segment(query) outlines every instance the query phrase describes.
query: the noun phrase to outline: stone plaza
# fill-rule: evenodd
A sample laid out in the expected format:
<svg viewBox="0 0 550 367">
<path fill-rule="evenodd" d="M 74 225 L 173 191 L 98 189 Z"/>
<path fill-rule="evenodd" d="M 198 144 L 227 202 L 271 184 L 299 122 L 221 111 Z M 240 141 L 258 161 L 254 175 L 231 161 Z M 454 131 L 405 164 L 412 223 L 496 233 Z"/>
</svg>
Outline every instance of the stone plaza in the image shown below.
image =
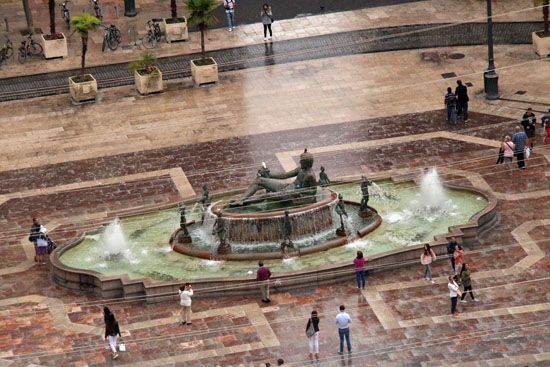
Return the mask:
<svg viewBox="0 0 550 367">
<path fill-rule="evenodd" d="M 550 257 L 550 144 L 544 143 L 540 116 L 550 111 L 550 58 L 535 54 L 530 34 L 543 28 L 541 7 L 528 0 L 493 0 L 494 51 L 500 98 L 488 101 L 484 91 L 484 73 L 487 68 L 486 1 L 474 0 L 374 1 L 376 6 L 356 6 L 323 12 L 304 9 L 286 19 L 277 17 L 277 9 L 287 3 L 274 4 L 273 40 L 264 41 L 259 15 L 255 23 L 240 23 L 229 33 L 221 8 L 218 25 L 206 31 L 206 49 L 219 65 L 219 82 L 195 86 L 188 63 L 200 53 L 200 33 L 190 27 L 187 42 L 162 43 L 148 51 L 140 45 L 146 20 L 170 15 L 170 2 L 136 0 L 138 17 L 123 17 L 123 0 L 103 0 L 104 24 L 115 23 L 124 32 L 119 50 L 102 52 L 103 29 L 90 34 L 86 70 L 96 77 L 99 89 L 94 102 L 76 103 L 70 99 L 67 80 L 80 65 L 80 37 L 66 30 L 57 5 L 58 28 L 68 37 L 68 57 L 46 60 L 37 56 L 21 65 L 15 57 L 0 65 L 0 234 L 0 367 L 63 366 L 275 366 L 281 357 L 287 366 L 550 366 L 550 285 Z M 272 172 L 290 171 L 298 165 L 305 148 L 314 158 L 313 171 L 325 168 L 337 192 L 337 183 L 359 186 L 364 175 L 384 188 L 394 184 L 417 188 L 427 171 L 435 168 L 444 187 L 478 193 L 487 199 L 488 224 L 477 214 L 428 239 L 439 255 L 432 267 L 434 284 L 424 281 L 419 259 L 424 241 L 401 244 L 406 256 L 392 249 L 387 260 L 372 260 L 365 289 L 357 289 L 352 262 L 326 263 L 308 272 L 292 268 L 292 259 L 264 260 L 273 272 L 270 303 L 261 302 L 260 289 L 255 284 L 256 263 L 244 263 L 241 282 L 252 285 L 242 292 L 213 266 L 200 268 L 205 278 L 118 279 L 123 275 L 81 273 L 73 283 L 61 281 L 54 262 L 84 234 L 95 234 L 115 219 L 170 209 L 178 220 L 177 205 L 185 201 L 190 217 L 198 222 L 196 203 L 207 184 L 214 201 L 242 191 L 255 179 L 263 161 Z M 447 277 L 453 274 L 444 246 L 451 235 L 462 237 L 477 302 L 458 303 L 459 315 L 451 317 Z M 532 108 L 537 118 L 534 147 L 524 170 L 495 163 L 504 137 L 513 134 L 527 108 Z M 141 96 L 126 65 L 147 52 L 157 56 L 164 84 L 163 92 Z M 455 88 L 459 79 L 469 88 L 469 121 L 449 124 L 443 100 L 448 86 Z M 28 239 L 33 216 L 40 219 L 57 246 L 46 264 L 36 263 L 33 245 Z M 0 5 L 0 14 L 10 19 L 9 29 L 1 28 L 16 48 L 26 21 L 20 0 L 5 0 Z M 108 306 L 116 315 L 126 349 L 114 361 L 104 337 L 103 306 Z M 180 325 L 177 285 L 188 281 L 196 284 L 191 325 Z M 335 318 L 342 303 L 351 317 L 352 353 L 338 354 L 339 337 Z M 311 359 L 305 329 L 312 310 L 320 313 L 319 356 Z M 48 30 L 48 1 L 29 0 L 35 27 Z M 69 3 L 74 13 L 93 9 L 89 1 L 79 0 Z M 109 294 L 107 281 L 128 285 Z M 314 264 L 325 256 L 325 251 L 310 255 Z M 180 14 L 188 16 L 182 1 L 178 1 Z M 288 265 L 289 274 L 274 271 Z M 392 219 L 381 213 L 382 223 Z M 355 253 L 352 242 L 345 247 Z"/>
</svg>

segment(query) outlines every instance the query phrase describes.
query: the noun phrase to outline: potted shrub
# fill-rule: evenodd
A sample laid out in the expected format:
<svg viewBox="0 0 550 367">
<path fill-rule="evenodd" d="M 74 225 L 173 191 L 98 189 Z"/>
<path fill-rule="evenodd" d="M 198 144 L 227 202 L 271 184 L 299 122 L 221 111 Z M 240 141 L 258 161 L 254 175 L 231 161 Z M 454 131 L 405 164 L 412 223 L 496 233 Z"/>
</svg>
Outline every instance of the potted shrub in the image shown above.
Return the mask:
<svg viewBox="0 0 550 367">
<path fill-rule="evenodd" d="M 544 57 L 550 55 L 550 41 L 549 20 L 550 0 L 534 0 L 535 6 L 543 6 L 542 10 L 543 14 L 544 24 L 544 30 L 538 31 L 532 33 L 533 46 L 536 52 L 539 56 Z"/>
<path fill-rule="evenodd" d="M 201 59 L 191 60 L 191 66 L 192 78 L 196 85 L 200 85 L 206 83 L 218 82 L 218 65 L 212 57 L 206 57 L 205 46 L 205 31 L 208 26 L 217 23 L 217 18 L 210 13 L 219 5 L 215 0 L 186 0 L 186 5 L 190 11 L 190 15 L 188 20 L 189 24 L 197 26 L 200 30 L 201 44 Z"/>
<path fill-rule="evenodd" d="M 74 101 L 81 102 L 91 100 L 95 100 L 97 93 L 97 82 L 93 76 L 85 73 L 85 59 L 87 50 L 88 38 L 88 34 L 98 28 L 101 23 L 99 19 L 88 13 L 84 13 L 80 15 L 75 16 L 70 20 L 76 32 L 80 34 L 82 42 L 81 69 L 81 74 L 77 76 L 69 77 L 70 94 Z"/>
<path fill-rule="evenodd" d="M 56 32 L 55 21 L 55 0 L 48 0 L 49 12 L 50 29 L 50 33 L 45 35 L 41 34 L 39 42 L 40 42 L 43 48 L 44 57 L 47 59 L 60 57 L 64 57 L 68 56 L 67 41 L 63 33 Z"/>
<path fill-rule="evenodd" d="M 161 92 L 163 89 L 163 85 L 162 74 L 158 66 L 157 58 L 148 53 L 139 60 L 130 63 L 128 67 L 134 74 L 136 88 L 141 94 L 146 95 L 150 93 Z"/>
<path fill-rule="evenodd" d="M 183 17 L 177 17 L 177 9 L 176 0 L 171 0 L 171 18 L 163 19 L 165 30 L 166 38 L 167 42 L 179 41 L 188 39 L 188 29 L 186 19 Z"/>
</svg>

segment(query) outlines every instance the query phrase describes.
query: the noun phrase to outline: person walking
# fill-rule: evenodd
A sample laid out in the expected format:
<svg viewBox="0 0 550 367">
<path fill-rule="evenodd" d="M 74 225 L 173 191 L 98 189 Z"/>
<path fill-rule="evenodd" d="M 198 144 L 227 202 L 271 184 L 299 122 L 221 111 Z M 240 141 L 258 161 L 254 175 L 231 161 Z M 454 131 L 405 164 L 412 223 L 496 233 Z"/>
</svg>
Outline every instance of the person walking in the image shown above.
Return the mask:
<svg viewBox="0 0 550 367">
<path fill-rule="evenodd" d="M 270 298 L 269 297 L 269 280 L 272 274 L 271 273 L 268 267 L 265 267 L 262 261 L 258 262 L 259 267 L 257 271 L 257 275 L 256 280 L 261 283 L 260 284 L 260 288 L 262 296 L 262 302 L 267 303 L 271 302 Z"/>
<path fill-rule="evenodd" d="M 36 217 L 35 217 L 31 219 L 33 223 L 32 223 L 29 236 L 28 238 L 29 242 L 32 242 L 35 250 L 34 262 L 38 262 L 38 261 L 37 241 L 40 234 L 41 225 Z"/>
<path fill-rule="evenodd" d="M 464 263 L 462 267 L 460 275 L 461 281 L 463 288 L 463 292 L 461 296 L 461 303 L 466 303 L 465 296 L 469 291 L 472 301 L 477 301 L 477 300 L 474 296 L 472 291 L 471 278 L 469 269 L 466 263 Z"/>
<path fill-rule="evenodd" d="M 182 325 L 192 325 L 191 316 L 191 308 L 193 292 L 192 286 L 188 283 L 185 283 L 185 285 L 181 285 L 179 289 L 180 303 L 181 308 L 180 319 Z"/>
<path fill-rule="evenodd" d="M 546 134 L 545 135 L 543 141 L 545 145 L 549 140 L 550 142 L 550 108 L 547 113 L 544 114 L 541 118 L 541 123 L 542 127 L 545 131 Z"/>
<path fill-rule="evenodd" d="M 366 260 L 363 255 L 362 251 L 357 251 L 357 255 L 355 259 L 353 260 L 356 278 L 357 284 L 357 288 L 360 289 L 365 289 L 366 279 L 365 280 L 366 271 Z"/>
<path fill-rule="evenodd" d="M 449 280 L 448 287 L 450 293 L 451 307 L 451 312 L 452 316 L 456 316 L 460 313 L 457 310 L 457 298 L 461 293 L 459 287 L 455 281 L 454 276 L 449 276 Z"/>
<path fill-rule="evenodd" d="M 457 104 L 457 99 L 456 95 L 452 92 L 452 88 L 448 86 L 447 91 L 447 93 L 444 98 L 444 103 L 446 107 L 447 111 L 447 122 L 449 122 L 455 124 L 457 123 L 457 112 L 456 108 Z"/>
<path fill-rule="evenodd" d="M 262 5 L 262 9 L 260 14 L 262 23 L 263 24 L 264 40 L 272 39 L 272 29 L 271 27 L 274 20 L 271 7 L 266 3 Z M 269 30 L 269 39 L 267 36 L 267 30 Z"/>
<path fill-rule="evenodd" d="M 534 113 L 533 112 L 531 107 L 529 107 L 522 117 L 521 124 L 528 139 L 528 144 L 531 148 L 531 150 L 534 146 L 533 141 L 535 137 L 536 117 Z"/>
<path fill-rule="evenodd" d="M 525 170 L 525 158 L 524 153 L 527 140 L 527 136 L 523 130 L 520 126 L 516 126 L 515 131 L 512 137 L 512 141 L 515 146 L 515 154 L 517 161 L 518 168 L 521 170 Z"/>
<path fill-rule="evenodd" d="M 515 145 L 511 140 L 510 136 L 506 135 L 508 136 L 505 136 L 504 140 L 501 144 L 501 149 L 503 153 L 503 162 L 507 170 L 510 171 L 512 170 L 512 164 L 514 153 Z"/>
<path fill-rule="evenodd" d="M 436 260 L 436 255 L 432 249 L 431 248 L 429 244 L 425 244 L 424 247 L 422 255 L 421 253 L 420 261 L 421 263 L 424 267 L 424 280 L 429 281 L 433 284 L 435 283 L 432 278 L 432 276 L 431 263 Z"/>
<path fill-rule="evenodd" d="M 469 122 L 468 113 L 468 106 L 469 98 L 467 94 L 467 86 L 463 85 L 461 80 L 457 80 L 457 87 L 455 91 L 455 95 L 457 96 L 457 116 L 463 115 L 462 116 L 464 122 Z"/>
<path fill-rule="evenodd" d="M 108 340 L 109 345 L 112 352 L 112 358 L 117 360 L 118 356 L 117 349 L 117 338 L 121 336 L 119 325 L 113 313 L 109 309 L 108 307 L 104 307 L 105 336 L 105 339 Z"/>
<path fill-rule="evenodd" d="M 456 237 L 452 236 L 450 240 L 447 244 L 447 254 L 449 258 L 453 271 L 454 274 L 455 272 L 455 268 L 454 253 L 455 249 L 458 244 L 456 240 Z"/>
<path fill-rule="evenodd" d="M 228 31 L 231 32 L 235 26 L 234 23 L 234 12 L 236 3 L 235 0 L 223 0 L 223 5 L 225 9 L 227 20 Z"/>
<path fill-rule="evenodd" d="M 464 255 L 464 251 L 463 247 L 459 244 L 457 244 L 453 255 L 455 264 L 455 275 L 460 274 L 463 265 L 465 261 Z"/>
<path fill-rule="evenodd" d="M 319 319 L 317 311 L 313 310 L 309 319 L 306 326 L 306 336 L 308 337 L 309 347 L 309 358 L 313 358 L 313 354 L 317 360 L 319 357 Z"/>
<path fill-rule="evenodd" d="M 340 342 L 339 347 L 339 354 L 343 354 L 344 338 L 346 342 L 348 353 L 351 353 L 350 332 L 350 328 L 351 318 L 348 313 L 345 312 L 345 306 L 340 304 L 339 308 L 339 312 L 336 317 L 336 323 L 338 326 L 339 338 Z"/>
</svg>

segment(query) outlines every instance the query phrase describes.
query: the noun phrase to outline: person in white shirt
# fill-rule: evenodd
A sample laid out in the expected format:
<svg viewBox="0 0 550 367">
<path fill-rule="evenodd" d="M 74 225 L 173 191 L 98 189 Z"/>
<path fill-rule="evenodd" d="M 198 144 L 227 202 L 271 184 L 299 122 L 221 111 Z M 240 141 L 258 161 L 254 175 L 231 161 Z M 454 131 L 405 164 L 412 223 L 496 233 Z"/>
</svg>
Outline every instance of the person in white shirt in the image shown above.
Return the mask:
<svg viewBox="0 0 550 367">
<path fill-rule="evenodd" d="M 350 332 L 349 326 L 351 322 L 351 317 L 345 311 L 345 306 L 340 304 L 339 308 L 340 312 L 336 315 L 336 323 L 338 326 L 339 337 L 340 341 L 339 348 L 339 354 L 343 354 L 344 337 L 345 338 L 347 347 L 348 353 L 351 353 Z"/>
<path fill-rule="evenodd" d="M 457 316 L 459 313 L 456 308 L 457 308 L 457 298 L 461 293 L 461 292 L 458 285 L 455 281 L 453 276 L 449 276 L 449 280 L 448 287 L 450 293 L 451 305 L 451 312 L 452 316 Z"/>
<path fill-rule="evenodd" d="M 181 325 L 192 325 L 191 318 L 191 306 L 192 302 L 191 298 L 193 295 L 193 290 L 190 284 L 186 283 L 185 285 L 180 286 L 179 292 L 181 309 Z"/>
<path fill-rule="evenodd" d="M 230 32 L 233 30 L 234 26 L 234 9 L 236 4 L 236 0 L 224 0 L 223 3 L 225 10 L 227 18 L 228 31 Z"/>
</svg>

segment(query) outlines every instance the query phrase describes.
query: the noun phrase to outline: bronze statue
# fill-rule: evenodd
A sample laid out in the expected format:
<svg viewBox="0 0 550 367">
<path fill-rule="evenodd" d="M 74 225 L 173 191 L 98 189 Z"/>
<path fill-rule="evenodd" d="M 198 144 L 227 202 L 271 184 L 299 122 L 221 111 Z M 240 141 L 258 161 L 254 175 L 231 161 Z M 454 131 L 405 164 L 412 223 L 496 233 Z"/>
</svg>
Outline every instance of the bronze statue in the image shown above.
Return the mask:
<svg viewBox="0 0 550 367">
<path fill-rule="evenodd" d="M 325 169 L 322 165 L 320 168 L 319 179 L 319 183 L 318 181 L 319 186 L 324 187 L 328 186 L 331 183 L 329 178 L 327 174 L 325 173 Z"/>
<path fill-rule="evenodd" d="M 231 246 L 226 242 L 227 232 L 227 224 L 225 220 L 222 216 L 221 210 L 216 211 L 216 218 L 212 230 L 212 234 L 218 236 L 220 242 L 218 248 L 218 254 L 225 254 L 231 252 Z"/>
<path fill-rule="evenodd" d="M 285 193 L 282 195 L 276 195 L 270 196 L 280 199 L 281 197 L 285 199 L 294 198 L 302 198 L 312 202 L 316 202 L 317 183 L 316 176 L 312 169 L 313 163 L 313 155 L 305 150 L 300 156 L 300 166 L 291 171 L 277 174 L 272 173 L 265 167 L 258 172 L 258 176 L 253 184 L 251 184 L 239 202 L 233 203 L 233 205 L 241 205 L 247 202 L 246 199 L 252 196 L 258 191 L 264 189 L 269 193 Z M 282 182 L 281 181 L 293 177 L 297 177 L 293 183 Z"/>
<path fill-rule="evenodd" d="M 362 197 L 360 205 L 359 213 L 363 218 L 368 212 L 368 202 L 370 197 L 369 190 L 369 186 L 373 185 L 372 184 L 372 181 L 368 180 L 365 176 L 362 176 L 361 189 Z"/>
<path fill-rule="evenodd" d="M 182 234 L 180 235 L 187 237 L 189 237 L 189 233 L 186 224 L 187 223 L 186 219 L 186 215 L 185 210 L 186 212 L 186 207 L 184 203 L 180 203 L 178 206 L 178 210 L 180 215 L 180 226 Z"/>
<path fill-rule="evenodd" d="M 337 204 L 335 208 L 336 213 L 339 215 L 340 219 L 340 228 L 337 229 L 336 232 L 338 236 L 345 236 L 346 234 L 343 218 L 343 216 L 349 217 L 345 209 L 345 205 L 342 194 L 338 194 L 338 200 Z"/>
<path fill-rule="evenodd" d="M 289 216 L 289 211 L 285 210 L 284 214 L 285 214 L 283 221 L 283 242 L 281 245 L 281 251 L 284 255 L 287 251 L 287 249 L 294 249 L 294 247 L 293 243 L 291 239 L 292 231 L 292 226 L 291 219 Z"/>
<path fill-rule="evenodd" d="M 204 221 L 204 219 L 207 208 L 210 206 L 211 202 L 209 195 L 209 192 L 208 187 L 206 184 L 202 186 L 203 192 L 201 196 L 197 201 L 197 203 L 201 204 L 202 211 L 201 218 L 201 225 Z"/>
</svg>

